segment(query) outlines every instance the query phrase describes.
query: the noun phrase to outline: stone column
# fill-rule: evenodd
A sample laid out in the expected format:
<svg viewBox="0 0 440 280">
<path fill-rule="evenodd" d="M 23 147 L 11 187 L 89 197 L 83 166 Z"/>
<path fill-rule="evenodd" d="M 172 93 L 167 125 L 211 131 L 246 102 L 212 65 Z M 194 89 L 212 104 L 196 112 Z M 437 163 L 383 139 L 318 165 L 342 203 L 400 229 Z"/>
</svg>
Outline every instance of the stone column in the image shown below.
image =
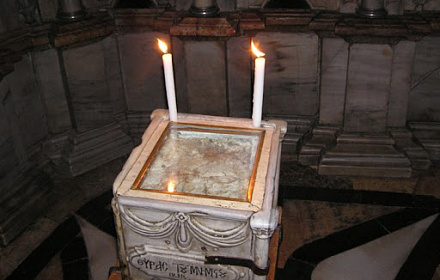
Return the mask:
<svg viewBox="0 0 440 280">
<path fill-rule="evenodd" d="M 117 57 L 117 45 L 114 37 L 108 37 L 104 40 L 79 47 L 72 47 L 62 51 L 62 55 L 69 108 L 74 129 L 69 135 L 70 139 L 67 153 L 64 158 L 64 169 L 71 175 L 75 176 L 92 169 L 115 158 L 128 154 L 132 148 L 132 141 L 122 128 L 117 116 L 125 110 L 124 101 L 122 95 L 122 84 Z"/>
<path fill-rule="evenodd" d="M 394 148 L 395 141 L 390 136 L 387 130 L 388 110 L 394 51 L 389 45 L 381 44 L 354 44 L 350 49 L 344 110 L 343 131 L 337 138 L 336 146 L 326 152 L 319 166 L 319 173 L 331 175 L 351 175 L 393 177 L 407 177 L 411 176 L 410 160 Z"/>
<path fill-rule="evenodd" d="M 346 83 L 348 63 L 349 45 L 344 39 L 338 38 L 322 38 L 321 69 L 320 97 L 319 114 L 319 125 L 313 128 L 312 133 L 312 137 L 306 144 L 302 146 L 299 156 L 299 160 L 303 165 L 317 166 L 324 152 L 335 145 L 336 138 L 344 122 L 344 115 L 346 88 Z"/>
<path fill-rule="evenodd" d="M 252 71 L 251 66 L 251 61 L 250 46 L 251 42 L 250 38 L 244 37 L 233 37 L 227 40 L 227 65 L 228 73 L 227 77 L 228 93 L 228 101 L 229 115 L 232 117 L 238 117 L 251 118 L 252 104 L 252 84 L 251 75 Z"/>
<path fill-rule="evenodd" d="M 154 109 L 162 108 L 166 109 L 167 105 L 161 55 L 161 51 L 158 49 L 156 37 L 167 43 L 173 55 L 173 61 L 176 61 L 176 51 L 167 34 L 156 32 L 144 32 L 142 33 L 131 33 L 118 35 L 119 52 L 123 79 L 122 78 L 126 102 L 128 127 L 135 143 L 139 143 L 142 135 L 150 122 L 150 115 Z M 179 95 L 182 89 L 178 84 L 179 80 L 175 74 L 178 112 L 182 112 L 181 102 L 179 102 Z M 177 75 L 177 69 L 182 63 L 174 64 L 175 72 Z"/>
<path fill-rule="evenodd" d="M 43 154 L 42 147 L 42 142 L 48 135 L 45 115 L 32 65 L 30 54 L 25 54 L 19 62 L 15 63 L 13 72 L 4 77 L 0 82 L 0 133 L 0 206 L 0 245 L 5 246 L 41 214 L 50 205 L 52 186 L 51 178 L 45 172 L 48 168 L 48 163 Z"/>
<path fill-rule="evenodd" d="M 216 40 L 214 41 L 189 41 L 183 41 L 185 60 L 185 67 L 187 83 L 187 88 L 189 111 L 191 113 L 224 116 L 228 115 L 226 92 L 226 71 L 225 42 Z"/>
<path fill-rule="evenodd" d="M 409 97 L 408 119 L 414 135 L 429 154 L 432 161 L 440 161 L 440 52 L 438 47 L 440 43 L 440 38 L 436 36 L 427 36 L 416 43 L 414 61 L 413 72 Z"/>
<path fill-rule="evenodd" d="M 283 153 L 295 158 L 298 154 L 298 147 L 301 145 L 305 135 L 309 134 L 317 115 L 319 108 L 319 102 L 318 87 L 319 83 L 318 72 L 319 50 L 319 37 L 314 33 L 260 32 L 254 37 L 255 41 L 259 42 L 261 51 L 266 52 L 266 69 L 263 108 L 263 118 L 275 119 L 280 118 L 288 122 L 288 127 L 283 146 Z"/>
</svg>

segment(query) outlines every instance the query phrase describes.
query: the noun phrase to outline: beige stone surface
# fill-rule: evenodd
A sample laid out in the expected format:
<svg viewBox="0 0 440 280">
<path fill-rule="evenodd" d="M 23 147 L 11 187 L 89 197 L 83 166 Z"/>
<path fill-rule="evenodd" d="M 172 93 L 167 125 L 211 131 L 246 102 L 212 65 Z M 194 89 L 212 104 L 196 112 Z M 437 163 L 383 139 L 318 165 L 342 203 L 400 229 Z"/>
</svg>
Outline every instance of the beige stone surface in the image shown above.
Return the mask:
<svg viewBox="0 0 440 280">
<path fill-rule="evenodd" d="M 0 279 L 3 279 L 3 276 L 6 276 L 13 272 L 13 270 L 43 242 L 46 238 L 48 233 L 52 232 L 56 227 L 57 223 L 45 217 L 40 217 L 35 223 L 30 226 L 27 230 L 10 244 L 6 247 L 0 249 Z M 3 263 L 3 260 L 7 260 L 7 262 Z"/>
<path fill-rule="evenodd" d="M 388 179 L 380 178 L 382 179 L 376 178 L 353 178 L 353 188 L 356 190 L 379 191 L 387 192 L 406 193 L 413 193 L 415 187 L 417 183 L 417 178 L 411 178 L 405 179 L 407 178 Z"/>
<path fill-rule="evenodd" d="M 393 207 L 375 206 L 355 204 L 348 204 L 313 201 L 301 201 L 290 200 L 284 201 L 282 222 L 283 226 L 283 239 L 279 249 L 278 267 L 282 268 L 290 255 L 297 249 L 306 244 L 333 233 L 389 213 L 396 211 L 399 207 Z"/>
<path fill-rule="evenodd" d="M 431 195 L 436 197 L 440 199 L 440 183 L 439 185 L 440 177 L 440 170 L 436 169 L 438 170 L 433 170 L 432 172 L 421 177 L 416 186 L 415 189 L 414 193 L 418 195 Z"/>
</svg>

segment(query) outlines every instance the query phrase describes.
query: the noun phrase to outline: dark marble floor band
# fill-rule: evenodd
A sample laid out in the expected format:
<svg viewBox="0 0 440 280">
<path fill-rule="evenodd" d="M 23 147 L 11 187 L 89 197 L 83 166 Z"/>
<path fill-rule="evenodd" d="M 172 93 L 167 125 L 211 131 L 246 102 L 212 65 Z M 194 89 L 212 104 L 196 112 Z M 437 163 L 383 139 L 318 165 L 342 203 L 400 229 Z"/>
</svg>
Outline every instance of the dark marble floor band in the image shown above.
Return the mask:
<svg viewBox="0 0 440 280">
<path fill-rule="evenodd" d="M 440 211 L 440 199 L 427 195 L 416 195 L 404 193 L 400 193 L 376 191 L 357 190 L 349 189 L 334 189 L 318 187 L 294 187 L 287 185 L 281 185 L 280 188 L 283 199 L 305 200 L 324 201 L 344 203 L 349 203 L 366 204 L 388 206 L 396 206 L 423 209 L 430 209 Z"/>
<path fill-rule="evenodd" d="M 283 269 L 278 270 L 277 279 L 287 280 L 290 279 L 309 280 L 314 268 L 322 261 L 330 257 L 362 245 L 428 217 L 438 212 L 434 210 L 409 208 L 406 208 L 399 211 L 386 215 L 374 219 L 335 233 L 305 245 L 298 249 L 290 256 Z M 429 244 L 433 243 L 438 244 L 438 225 L 433 227 L 433 233 L 427 233 L 426 241 L 421 240 L 414 257 L 414 261 L 409 260 L 405 264 L 406 268 L 402 268 L 400 278 L 406 280 L 406 279 L 431 280 L 428 276 L 420 278 L 417 273 L 421 269 L 419 265 L 420 261 L 430 263 L 422 268 L 427 270 L 424 274 L 432 276 L 436 268 L 439 264 L 440 250 L 434 253 L 426 254 L 430 249 Z M 416 272 L 417 277 L 411 277 L 413 272 Z M 432 258 L 432 261 L 427 261 L 427 258 Z M 434 238 L 433 234 L 437 234 Z"/>
<path fill-rule="evenodd" d="M 407 194 L 321 188 L 283 186 L 283 199 L 327 201 L 341 203 L 354 203 L 393 206 L 403 206 L 401 210 L 361 223 L 302 246 L 292 254 L 283 269 L 279 269 L 277 273 L 277 279 L 290 279 L 301 280 L 310 279 L 312 273 L 317 264 L 329 257 L 364 244 L 419 221 L 431 215 L 439 212 L 439 200 L 429 196 L 418 196 Z M 66 220 L 27 258 L 18 267 L 6 280 L 27 279 L 34 279 L 54 256 L 60 253 L 64 280 L 86 280 L 90 279 L 89 259 L 80 228 L 74 215 Z M 440 234 L 440 222 L 438 217 L 421 239 L 402 268 L 397 279 L 402 280 L 410 279 L 429 280 L 440 261 L 440 244 L 437 239 Z M 74 213 L 110 235 L 115 236 L 115 229 L 112 212 L 110 206 L 113 193 L 109 190 L 84 205 Z M 290 229 L 284 228 L 284 235 L 293 234 Z M 417 274 L 417 278 L 412 277 Z"/>
<path fill-rule="evenodd" d="M 416 279 L 425 280 L 431 280 L 437 267 L 440 262 L 440 216 L 437 217 L 423 235 L 411 252 L 395 279 L 396 280 L 411 280 Z"/>
<path fill-rule="evenodd" d="M 70 217 L 54 230 L 55 231 L 33 251 L 5 280 L 25 280 L 34 279 L 43 268 L 49 263 L 51 259 L 76 237 L 80 232 L 80 228 L 76 221 L 73 217 Z"/>
<path fill-rule="evenodd" d="M 89 261 L 86 246 L 83 238 L 81 235 L 77 235 L 62 251 L 60 257 L 61 257 L 63 274 L 63 280 L 90 280 L 89 265 Z"/>
</svg>

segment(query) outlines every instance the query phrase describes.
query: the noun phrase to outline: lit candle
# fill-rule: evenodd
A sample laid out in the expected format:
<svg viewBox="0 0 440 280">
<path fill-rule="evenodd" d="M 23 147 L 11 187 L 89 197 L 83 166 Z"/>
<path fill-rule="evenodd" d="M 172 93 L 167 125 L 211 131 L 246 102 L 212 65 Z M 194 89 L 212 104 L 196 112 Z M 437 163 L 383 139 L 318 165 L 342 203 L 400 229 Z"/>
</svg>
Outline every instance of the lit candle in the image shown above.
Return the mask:
<svg viewBox="0 0 440 280">
<path fill-rule="evenodd" d="M 167 187 L 167 191 L 172 193 L 173 192 L 175 191 L 175 187 L 174 183 L 170 180 Z"/>
<path fill-rule="evenodd" d="M 174 76 L 173 72 L 172 55 L 169 53 L 167 53 L 168 48 L 166 44 L 157 38 L 159 47 L 162 51 L 164 53 L 162 57 L 164 70 L 165 82 L 169 114 L 170 121 L 177 122 L 177 108 L 175 95 Z"/>
<path fill-rule="evenodd" d="M 252 41 L 251 45 L 253 53 L 258 57 L 255 60 L 255 69 L 254 82 L 253 105 L 253 109 L 252 118 L 254 127 L 260 127 L 261 125 L 262 112 L 263 98 L 264 82 L 265 66 L 265 62 L 264 53 L 258 50 L 253 41 Z"/>
</svg>

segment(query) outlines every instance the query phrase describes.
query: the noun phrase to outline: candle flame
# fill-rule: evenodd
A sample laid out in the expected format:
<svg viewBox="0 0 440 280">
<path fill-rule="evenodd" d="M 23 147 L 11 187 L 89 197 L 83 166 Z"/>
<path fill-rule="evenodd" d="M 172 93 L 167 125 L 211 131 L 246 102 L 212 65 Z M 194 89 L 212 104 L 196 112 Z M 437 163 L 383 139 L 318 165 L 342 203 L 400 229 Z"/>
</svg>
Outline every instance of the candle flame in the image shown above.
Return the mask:
<svg viewBox="0 0 440 280">
<path fill-rule="evenodd" d="M 265 53 L 264 53 L 259 50 L 258 49 L 255 45 L 253 40 L 252 39 L 251 44 L 252 51 L 257 57 L 261 57 L 265 55 Z"/>
<path fill-rule="evenodd" d="M 170 180 L 168 184 L 168 192 L 172 192 L 171 193 L 175 191 L 175 187 L 174 183 Z"/>
<path fill-rule="evenodd" d="M 167 44 L 159 39 L 157 39 L 159 48 L 160 48 L 163 53 L 167 53 L 168 49 Z"/>
</svg>

